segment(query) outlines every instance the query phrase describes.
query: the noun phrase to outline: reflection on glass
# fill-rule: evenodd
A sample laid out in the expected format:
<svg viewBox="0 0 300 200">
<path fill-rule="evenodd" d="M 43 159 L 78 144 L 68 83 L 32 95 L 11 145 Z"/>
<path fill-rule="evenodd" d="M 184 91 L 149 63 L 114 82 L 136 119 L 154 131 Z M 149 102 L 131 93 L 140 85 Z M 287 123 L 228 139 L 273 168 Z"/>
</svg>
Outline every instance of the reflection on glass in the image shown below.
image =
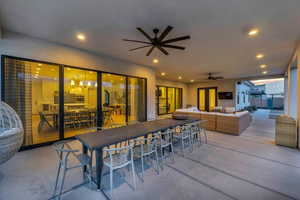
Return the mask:
<svg viewBox="0 0 300 200">
<path fill-rule="evenodd" d="M 103 127 L 106 128 L 112 128 L 126 125 L 126 78 L 123 76 L 110 74 L 108 73 L 103 73 L 102 76 L 102 105 Z"/>
<path fill-rule="evenodd" d="M 145 100 L 145 79 L 128 77 L 128 116 L 129 114 L 128 120 L 129 124 L 132 123 L 145 121 L 146 119 Z"/>
<path fill-rule="evenodd" d="M 200 89 L 199 92 L 199 110 L 204 111 L 205 111 L 205 104 L 206 106 L 205 97 L 205 89 Z"/>
<path fill-rule="evenodd" d="M 167 92 L 168 90 L 168 113 L 173 113 L 175 110 L 175 88 L 168 88 Z"/>
<path fill-rule="evenodd" d="M 216 89 L 209 89 L 209 111 L 211 111 L 215 109 L 216 103 Z"/>
<path fill-rule="evenodd" d="M 167 112 L 167 96 L 166 92 L 167 94 L 166 89 L 167 91 L 166 87 L 158 87 L 158 113 L 161 114 L 166 114 Z"/>
<path fill-rule="evenodd" d="M 176 106 L 175 104 L 176 109 L 178 109 L 182 108 L 182 89 L 180 88 L 175 88 L 175 98 Z"/>
<path fill-rule="evenodd" d="M 41 64 L 41 63 L 25 61 L 11 58 L 4 58 L 4 101 L 6 102 L 14 108 L 22 120 L 24 128 L 24 146 L 41 143 L 52 141 L 59 139 L 58 128 L 58 106 L 55 97 L 58 96 L 59 83 L 58 79 L 59 75 L 59 67 L 55 65 Z"/>
<path fill-rule="evenodd" d="M 64 129 L 65 137 L 70 137 L 79 134 L 91 132 L 91 129 L 96 127 L 97 99 L 97 73 L 92 71 L 76 69 L 72 68 L 64 68 Z"/>
</svg>

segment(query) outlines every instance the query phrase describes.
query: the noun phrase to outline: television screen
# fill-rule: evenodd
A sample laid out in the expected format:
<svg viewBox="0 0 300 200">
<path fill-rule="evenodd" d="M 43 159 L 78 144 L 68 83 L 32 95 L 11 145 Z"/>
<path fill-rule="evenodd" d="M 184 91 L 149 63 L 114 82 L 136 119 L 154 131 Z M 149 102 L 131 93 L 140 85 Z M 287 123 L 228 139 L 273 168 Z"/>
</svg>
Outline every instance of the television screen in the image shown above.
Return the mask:
<svg viewBox="0 0 300 200">
<path fill-rule="evenodd" d="M 231 92 L 219 92 L 218 95 L 219 99 L 233 99 L 233 93 Z"/>
</svg>

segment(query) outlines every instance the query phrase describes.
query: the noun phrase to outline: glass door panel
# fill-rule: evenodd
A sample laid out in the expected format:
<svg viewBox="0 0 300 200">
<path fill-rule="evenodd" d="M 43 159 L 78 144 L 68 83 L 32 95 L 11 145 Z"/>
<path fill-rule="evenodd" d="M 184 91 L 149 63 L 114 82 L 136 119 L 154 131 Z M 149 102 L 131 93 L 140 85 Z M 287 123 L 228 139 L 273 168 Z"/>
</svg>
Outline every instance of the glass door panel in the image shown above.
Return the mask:
<svg viewBox="0 0 300 200">
<path fill-rule="evenodd" d="M 167 112 L 167 91 L 166 87 L 158 87 L 158 114 L 166 114 Z"/>
<path fill-rule="evenodd" d="M 97 113 L 97 72 L 66 67 L 64 69 L 64 134 L 66 138 L 79 134 L 91 132 L 92 129 L 96 127 Z"/>
<path fill-rule="evenodd" d="M 58 117 L 59 117 L 58 103 L 55 98 L 58 97 L 59 83 L 59 66 L 11 58 L 5 58 L 4 61 L 4 95 L 4 101 L 14 108 L 22 120 L 24 128 L 24 141 L 23 146 L 43 143 L 60 139 L 58 131 L 59 123 Z"/>
<path fill-rule="evenodd" d="M 168 96 L 168 113 L 173 113 L 175 110 L 175 88 L 167 88 Z"/>
<path fill-rule="evenodd" d="M 198 96 L 199 103 L 198 101 L 199 109 L 199 110 L 204 111 L 206 110 L 205 105 L 206 105 L 205 96 L 205 89 L 199 89 L 198 92 L 199 98 Z"/>
<path fill-rule="evenodd" d="M 209 111 L 213 111 L 215 109 L 216 105 L 216 89 L 214 88 L 212 89 L 208 89 L 209 93 Z"/>
<path fill-rule="evenodd" d="M 101 125 L 105 128 L 112 128 L 126 125 L 126 77 L 124 76 L 116 75 L 107 73 L 103 73 L 102 76 L 102 107 L 103 125 Z"/>
<path fill-rule="evenodd" d="M 131 123 L 146 121 L 145 99 L 146 98 L 145 94 L 145 79 L 128 77 L 128 82 L 128 122 Z"/>
<path fill-rule="evenodd" d="M 176 101 L 175 109 L 179 109 L 182 108 L 182 89 L 180 88 L 175 88 L 175 103 Z"/>
</svg>

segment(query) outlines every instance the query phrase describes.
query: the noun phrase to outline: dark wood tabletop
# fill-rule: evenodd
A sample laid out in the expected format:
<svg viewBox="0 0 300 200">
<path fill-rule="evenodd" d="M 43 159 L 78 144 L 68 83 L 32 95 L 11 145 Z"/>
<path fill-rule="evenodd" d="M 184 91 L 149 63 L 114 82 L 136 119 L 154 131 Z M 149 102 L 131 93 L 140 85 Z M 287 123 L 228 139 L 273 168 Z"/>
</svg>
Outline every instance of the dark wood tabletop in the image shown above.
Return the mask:
<svg viewBox="0 0 300 200">
<path fill-rule="evenodd" d="M 79 141 L 88 148 L 92 150 L 98 149 L 107 146 L 131 139 L 138 138 L 136 137 L 144 136 L 150 133 L 154 133 L 158 131 L 166 130 L 166 129 L 186 124 L 202 120 L 197 119 L 178 120 L 174 119 L 160 119 L 162 120 L 157 120 L 144 122 L 130 125 L 122 127 L 103 130 L 89 133 L 75 136 Z"/>
</svg>

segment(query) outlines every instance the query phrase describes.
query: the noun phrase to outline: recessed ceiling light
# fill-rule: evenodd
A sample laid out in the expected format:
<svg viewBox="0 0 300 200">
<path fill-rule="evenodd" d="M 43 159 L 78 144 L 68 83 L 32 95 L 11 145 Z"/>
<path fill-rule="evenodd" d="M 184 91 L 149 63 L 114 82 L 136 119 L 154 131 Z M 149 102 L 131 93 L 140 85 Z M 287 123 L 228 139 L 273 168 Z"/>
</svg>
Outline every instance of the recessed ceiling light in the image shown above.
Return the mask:
<svg viewBox="0 0 300 200">
<path fill-rule="evenodd" d="M 167 74 L 164 72 L 162 72 L 161 75 L 164 76 Z"/>
<path fill-rule="evenodd" d="M 250 30 L 249 29 L 248 36 L 256 36 L 259 32 L 259 30 L 255 28 Z"/>
<path fill-rule="evenodd" d="M 41 68 L 36 68 L 36 70 L 41 70 Z"/>
<path fill-rule="evenodd" d="M 177 78 L 181 80 L 183 78 L 180 76 Z"/>
<path fill-rule="evenodd" d="M 261 72 L 264 74 L 265 74 L 269 73 L 266 71 Z"/>
<path fill-rule="evenodd" d="M 78 33 L 77 35 L 77 39 L 83 41 L 86 39 L 85 35 L 81 33 Z"/>
<path fill-rule="evenodd" d="M 260 67 L 261 68 L 263 69 L 267 67 L 267 65 L 265 64 L 261 64 Z"/>
<path fill-rule="evenodd" d="M 190 80 L 190 82 L 194 82 L 194 80 Z"/>
<path fill-rule="evenodd" d="M 153 59 L 153 63 L 158 63 L 160 61 L 157 59 Z"/>
<path fill-rule="evenodd" d="M 72 70 L 70 69 L 72 68 L 67 68 L 68 71 Z"/>
<path fill-rule="evenodd" d="M 260 59 L 264 57 L 264 54 L 257 54 L 256 57 L 258 59 Z"/>
<path fill-rule="evenodd" d="M 38 66 L 42 66 L 41 62 L 40 64 L 39 62 Z"/>
</svg>

